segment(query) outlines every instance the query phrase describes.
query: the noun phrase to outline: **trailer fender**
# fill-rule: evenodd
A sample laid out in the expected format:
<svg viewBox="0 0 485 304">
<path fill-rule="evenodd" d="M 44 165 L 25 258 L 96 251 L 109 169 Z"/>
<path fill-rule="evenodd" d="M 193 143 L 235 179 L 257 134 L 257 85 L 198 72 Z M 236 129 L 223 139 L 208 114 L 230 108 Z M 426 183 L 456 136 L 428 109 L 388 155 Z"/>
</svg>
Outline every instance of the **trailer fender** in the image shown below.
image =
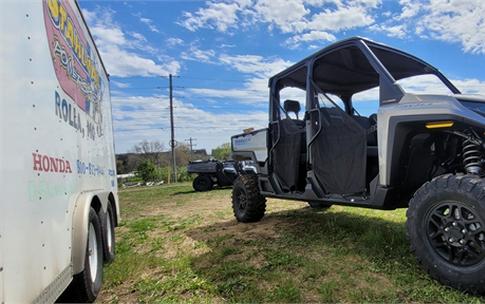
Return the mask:
<svg viewBox="0 0 485 304">
<path fill-rule="evenodd" d="M 101 192 L 86 192 L 81 194 L 76 201 L 74 208 L 72 230 L 72 247 L 71 256 L 73 271 L 74 274 L 78 274 L 84 270 L 84 263 L 87 243 L 89 212 L 92 205 L 95 208 L 101 220 L 101 224 L 103 224 L 103 219 L 106 212 L 109 193 Z"/>
</svg>

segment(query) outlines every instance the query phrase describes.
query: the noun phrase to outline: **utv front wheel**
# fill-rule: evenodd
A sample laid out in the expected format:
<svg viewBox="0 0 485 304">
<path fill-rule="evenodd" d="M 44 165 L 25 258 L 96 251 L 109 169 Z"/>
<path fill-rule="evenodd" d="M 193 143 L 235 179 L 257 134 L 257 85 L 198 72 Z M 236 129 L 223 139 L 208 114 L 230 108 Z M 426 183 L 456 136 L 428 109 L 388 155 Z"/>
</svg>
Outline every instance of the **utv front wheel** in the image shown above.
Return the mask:
<svg viewBox="0 0 485 304">
<path fill-rule="evenodd" d="M 232 193 L 232 205 L 235 217 L 240 222 L 255 222 L 261 220 L 264 215 L 266 207 L 266 199 L 260 194 L 257 182 L 257 176 L 253 174 L 241 175 L 234 181 Z"/>
<path fill-rule="evenodd" d="M 205 191 L 209 191 L 212 190 L 213 186 L 213 183 L 210 177 L 206 175 L 200 175 L 196 177 L 193 182 L 193 186 L 194 190 L 201 192 Z"/>
<path fill-rule="evenodd" d="M 434 278 L 446 285 L 475 294 L 485 294 L 485 288 L 485 181 L 475 176 L 450 174 L 437 177 L 419 188 L 411 200 L 407 214 L 407 230 L 411 245 L 411 249 L 424 269 Z"/>
</svg>

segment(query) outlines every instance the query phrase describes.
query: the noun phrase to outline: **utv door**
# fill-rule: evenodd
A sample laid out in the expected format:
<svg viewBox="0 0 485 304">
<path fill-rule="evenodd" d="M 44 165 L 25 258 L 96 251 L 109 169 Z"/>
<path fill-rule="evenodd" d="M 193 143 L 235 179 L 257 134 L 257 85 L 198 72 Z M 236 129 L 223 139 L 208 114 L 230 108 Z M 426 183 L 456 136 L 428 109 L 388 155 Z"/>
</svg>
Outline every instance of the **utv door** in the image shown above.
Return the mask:
<svg viewBox="0 0 485 304">
<path fill-rule="evenodd" d="M 342 109 L 335 104 L 335 102 L 322 92 L 315 91 L 313 105 L 309 112 L 309 117 L 310 121 L 309 126 L 312 137 L 309 143 L 310 159 L 311 167 L 317 180 L 327 194 L 351 194 L 360 193 L 365 191 L 366 176 L 366 150 L 367 146 L 366 139 L 366 130 L 360 126 L 357 122 Z"/>
<path fill-rule="evenodd" d="M 306 145 L 305 140 L 305 127 L 303 121 L 296 121 L 288 118 L 284 118 L 271 125 L 271 129 L 273 148 L 271 152 L 272 168 L 272 172 L 277 176 L 281 189 L 285 192 L 289 192 L 297 190 L 301 190 L 304 186 L 304 176 L 306 173 L 304 169 L 304 149 Z"/>
</svg>

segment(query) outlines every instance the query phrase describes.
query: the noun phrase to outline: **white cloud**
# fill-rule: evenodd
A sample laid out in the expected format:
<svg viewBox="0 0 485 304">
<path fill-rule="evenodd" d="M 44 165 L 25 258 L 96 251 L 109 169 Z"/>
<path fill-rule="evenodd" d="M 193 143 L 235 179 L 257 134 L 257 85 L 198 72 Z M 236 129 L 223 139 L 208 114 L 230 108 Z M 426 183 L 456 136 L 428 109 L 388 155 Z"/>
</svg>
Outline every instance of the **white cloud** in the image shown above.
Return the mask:
<svg viewBox="0 0 485 304">
<path fill-rule="evenodd" d="M 228 68 L 251 76 L 247 80 L 241 81 L 242 86 L 238 88 L 227 89 L 201 88 L 192 88 L 188 90 L 191 94 L 207 98 L 229 99 L 235 102 L 256 105 L 267 105 L 269 99 L 268 78 L 273 75 L 278 73 L 289 67 L 292 63 L 277 57 L 267 58 L 256 55 L 231 55 L 223 54 L 213 63 L 225 65 Z"/>
<path fill-rule="evenodd" d="M 415 94 L 433 94 L 448 95 L 453 93 L 435 76 L 433 75 L 420 75 L 403 79 L 396 82 L 403 88 L 405 92 Z M 451 79 L 450 81 L 464 94 L 474 94 L 485 95 L 485 82 L 477 79 Z M 354 95 L 353 99 L 359 101 L 376 101 L 379 95 L 378 88 L 374 88 Z"/>
<path fill-rule="evenodd" d="M 158 140 L 168 146 L 170 133 L 169 122 L 168 102 L 166 96 L 128 96 L 126 97 L 116 97 L 112 98 L 113 106 L 113 115 L 117 153 L 129 151 L 137 143 L 143 140 Z M 185 138 L 194 137 L 205 144 L 202 148 L 211 149 L 223 143 L 230 141 L 230 136 L 240 132 L 247 127 L 262 128 L 267 125 L 267 111 L 251 111 L 243 113 L 232 113 L 221 111 L 213 113 L 175 99 L 174 103 L 175 129 L 176 140 L 181 141 Z"/>
<path fill-rule="evenodd" d="M 311 21 L 304 25 L 305 29 L 314 30 L 338 32 L 344 30 L 366 26 L 371 24 L 375 21 L 369 11 L 372 6 L 354 6 L 353 5 L 339 7 L 335 10 L 327 9 L 319 13 L 312 16 Z"/>
<path fill-rule="evenodd" d="M 261 56 L 255 55 L 221 55 L 219 58 L 220 62 L 243 73 L 253 74 L 260 77 L 269 77 L 283 70 L 291 65 L 291 62 L 276 57 L 274 58 L 265 58 Z"/>
<path fill-rule="evenodd" d="M 309 32 L 301 35 L 297 35 L 293 36 L 286 41 L 286 44 L 292 47 L 296 47 L 300 45 L 301 42 L 316 42 L 320 41 L 324 42 L 335 41 L 336 37 L 333 35 L 327 32 L 321 31 L 311 31 Z"/>
<path fill-rule="evenodd" d="M 229 27 L 233 27 L 239 19 L 237 15 L 239 11 L 246 7 L 248 3 L 244 3 L 240 3 L 236 2 L 232 3 L 216 2 L 208 2 L 206 8 L 201 8 L 194 13 L 186 12 L 184 14 L 184 20 L 179 23 L 181 25 L 191 31 L 195 31 L 201 28 L 207 27 L 209 28 L 216 29 L 221 32 L 225 32 Z"/>
<path fill-rule="evenodd" d="M 124 32 L 121 26 L 113 21 L 114 10 L 99 8 L 95 11 L 90 11 L 83 9 L 83 14 L 86 18 L 99 50 L 102 58 L 110 75 L 120 77 L 143 76 L 165 76 L 171 73 L 176 75 L 180 69 L 180 64 L 176 61 L 165 56 L 164 62 L 158 62 L 143 53 L 155 54 L 157 50 L 148 44 L 145 37 L 139 33 L 134 32 L 128 33 Z"/>
<path fill-rule="evenodd" d="M 439 0 L 431 0 L 426 8 L 426 12 L 423 16 L 423 20 L 418 24 L 423 27 L 430 37 L 441 40 L 451 42 L 460 42 L 465 52 L 485 54 L 485 1 L 481 0 L 453 0 L 447 1 Z"/>
<path fill-rule="evenodd" d="M 204 28 L 214 29 L 221 32 L 225 32 L 231 28 L 246 28 L 250 25 L 267 24 L 269 29 L 278 29 L 283 33 L 293 34 L 286 42 L 287 46 L 294 47 L 305 42 L 311 43 L 315 39 L 331 41 L 330 38 L 343 31 L 368 27 L 372 31 L 380 32 L 392 37 L 402 39 L 412 35 L 454 43 L 460 43 L 465 52 L 479 54 L 485 54 L 485 1 L 481 0 L 399 0 L 398 11 L 394 12 L 386 11 L 381 13 L 382 20 L 376 23 L 376 13 L 381 4 L 381 0 L 271 0 L 219 1 L 212 0 L 206 2 L 206 6 L 194 12 L 185 12 L 183 18 L 179 23 L 191 31 L 195 31 Z"/>
<path fill-rule="evenodd" d="M 197 47 L 197 46 L 193 45 L 188 49 L 190 50 L 181 53 L 181 58 L 185 60 L 197 61 L 207 63 L 215 63 L 213 62 L 215 55 L 215 51 L 210 49 L 208 50 L 202 50 Z"/>
<path fill-rule="evenodd" d="M 374 27 L 374 30 L 384 32 L 393 37 L 403 38 L 412 34 L 415 34 L 423 38 L 434 39 L 448 42 L 461 44 L 464 52 L 478 54 L 485 54 L 485 1 L 481 0 L 429 0 L 425 1 L 417 0 L 400 0 L 401 12 L 386 22 L 381 26 Z M 412 28 L 415 32 L 410 32 Z"/>
<path fill-rule="evenodd" d="M 381 0 L 254 0 L 226 2 L 213 1 L 206 2 L 206 6 L 194 12 L 185 12 L 179 24 L 191 31 L 195 31 L 204 28 L 214 29 L 221 32 L 225 32 L 231 28 L 246 28 L 251 25 L 266 24 L 270 30 L 277 29 L 284 33 L 294 34 L 288 41 L 287 45 L 294 47 L 303 42 L 310 42 L 316 40 L 322 40 L 331 41 L 335 40 L 335 34 L 346 30 L 365 27 L 375 23 L 371 11 L 379 6 Z"/>
<path fill-rule="evenodd" d="M 184 42 L 185 41 L 179 38 L 173 37 L 171 37 L 166 40 L 167 47 L 174 47 L 180 45 L 182 45 Z"/>
<path fill-rule="evenodd" d="M 287 0 L 283 1 L 267 0 L 259 0 L 254 7 L 258 19 L 263 22 L 266 22 L 279 28 L 284 32 L 293 32 L 294 30 L 295 23 L 301 22 L 310 11 L 311 10 L 306 9 L 302 0 Z"/>
<path fill-rule="evenodd" d="M 381 24 L 377 25 L 377 23 L 368 28 L 373 31 L 385 33 L 386 35 L 390 37 L 401 38 L 405 38 L 407 35 L 407 29 L 406 25 L 403 24 L 399 25 L 389 25 L 385 24 Z"/>
<path fill-rule="evenodd" d="M 129 83 L 126 83 L 118 81 L 111 80 L 110 83 L 117 87 L 118 88 L 122 89 L 127 88 L 131 87 Z"/>
<path fill-rule="evenodd" d="M 268 99 L 268 88 L 264 91 L 251 89 L 248 85 L 246 88 L 236 89 L 223 89 L 201 88 L 193 88 L 189 89 L 192 94 L 201 95 L 205 97 L 219 98 L 223 98 L 235 100 L 238 102 L 251 104 L 260 103 L 267 103 Z"/>
<path fill-rule="evenodd" d="M 463 79 L 461 80 L 452 80 L 452 82 L 462 93 L 467 94 L 477 94 L 484 95 L 485 97 L 485 81 L 483 81 L 476 79 Z"/>
<path fill-rule="evenodd" d="M 400 16 L 399 14 L 398 19 L 402 19 L 411 18 L 417 15 L 421 9 L 422 8 L 422 4 L 413 0 L 400 0 L 399 3 L 402 6 Z"/>
<path fill-rule="evenodd" d="M 158 28 L 154 25 L 153 20 L 145 17 L 140 17 L 140 22 L 144 23 L 149 29 L 150 31 L 158 33 L 160 32 Z"/>
<path fill-rule="evenodd" d="M 143 57 L 133 52 L 128 51 L 115 45 L 109 45 L 100 48 L 101 55 L 110 75 L 121 77 L 144 76 L 166 76 L 169 74 L 177 74 L 180 69 L 180 64 L 176 61 L 172 61 L 165 63 L 157 63 L 151 59 Z"/>
</svg>

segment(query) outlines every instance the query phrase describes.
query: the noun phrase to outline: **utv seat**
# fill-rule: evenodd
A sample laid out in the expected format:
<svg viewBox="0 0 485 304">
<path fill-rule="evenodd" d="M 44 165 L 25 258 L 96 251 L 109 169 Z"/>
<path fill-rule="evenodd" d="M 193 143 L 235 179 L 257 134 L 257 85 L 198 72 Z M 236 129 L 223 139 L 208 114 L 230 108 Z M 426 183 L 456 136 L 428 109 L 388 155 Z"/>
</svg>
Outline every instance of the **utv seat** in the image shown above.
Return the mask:
<svg viewBox="0 0 485 304">
<path fill-rule="evenodd" d="M 285 100 L 283 108 L 286 113 L 286 118 L 279 121 L 280 129 L 280 138 L 273 152 L 273 159 L 276 164 L 285 164 L 275 166 L 275 172 L 281 182 L 282 189 L 286 192 L 291 192 L 301 188 L 300 180 L 301 181 L 302 174 L 306 174 L 305 170 L 306 154 L 306 138 L 305 125 L 304 121 L 298 119 L 298 114 L 300 110 L 300 106 L 299 102 L 291 100 Z M 296 119 L 289 118 L 288 112 L 294 112 Z"/>
<path fill-rule="evenodd" d="M 368 118 L 363 116 L 353 116 L 353 117 L 357 123 L 358 122 L 360 126 L 367 130 L 367 155 L 371 157 L 377 157 L 378 155 L 377 140 L 377 131 L 376 127 L 377 119 L 377 114 L 373 114 L 368 117 L 370 118 Z"/>
</svg>

